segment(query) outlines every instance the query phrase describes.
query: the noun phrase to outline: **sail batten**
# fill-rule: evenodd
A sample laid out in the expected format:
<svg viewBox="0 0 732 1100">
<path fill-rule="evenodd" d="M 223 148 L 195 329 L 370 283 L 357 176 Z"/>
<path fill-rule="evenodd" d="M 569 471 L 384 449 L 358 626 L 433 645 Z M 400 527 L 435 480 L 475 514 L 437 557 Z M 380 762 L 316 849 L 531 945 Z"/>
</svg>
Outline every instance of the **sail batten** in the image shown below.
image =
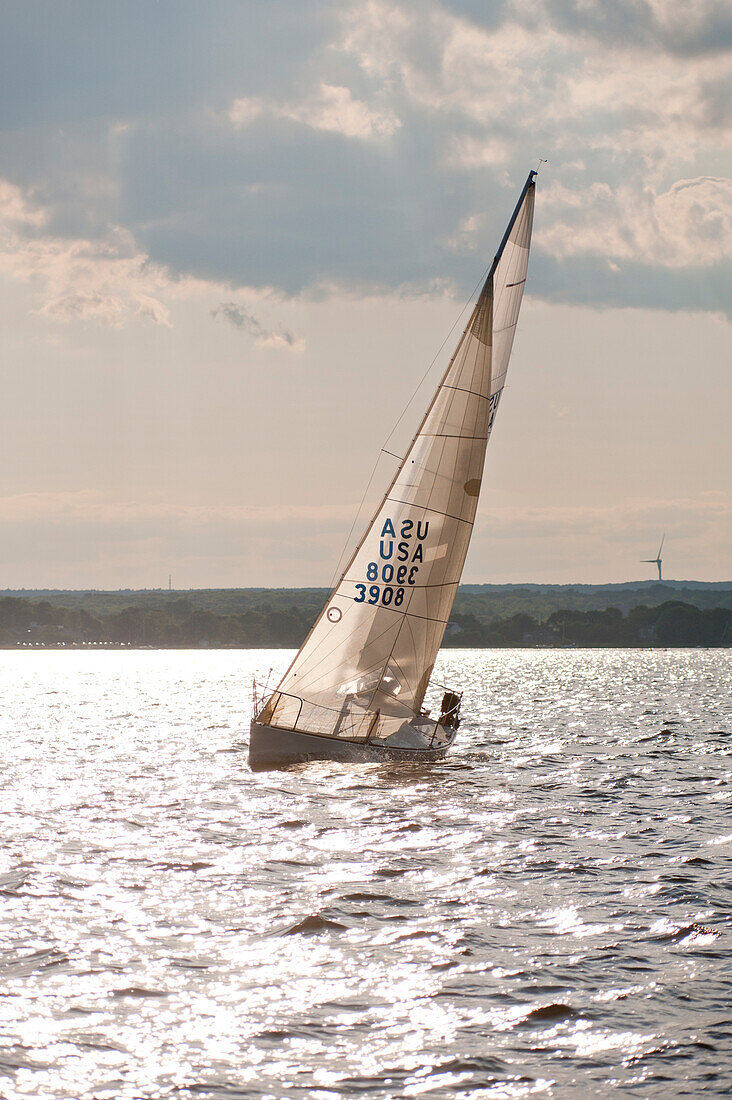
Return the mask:
<svg viewBox="0 0 732 1100">
<path fill-rule="evenodd" d="M 419 715 L 432 668 L 452 609 L 475 520 L 486 449 L 501 398 L 526 277 L 533 213 L 534 186 L 531 172 L 462 335 L 425 414 L 368 527 L 307 638 L 278 687 L 271 721 L 280 725 L 297 710 L 297 728 L 336 737 L 351 736 L 354 729 L 367 730 L 369 738 L 391 728 L 389 722 Z"/>
</svg>

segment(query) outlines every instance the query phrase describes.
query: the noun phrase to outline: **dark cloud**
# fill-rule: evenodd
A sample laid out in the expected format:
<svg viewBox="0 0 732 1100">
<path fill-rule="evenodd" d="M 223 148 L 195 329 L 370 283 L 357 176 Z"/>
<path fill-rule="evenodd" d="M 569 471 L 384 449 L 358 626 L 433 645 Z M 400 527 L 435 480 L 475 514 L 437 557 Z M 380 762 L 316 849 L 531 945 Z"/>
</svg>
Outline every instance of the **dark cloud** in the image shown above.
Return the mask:
<svg viewBox="0 0 732 1100">
<path fill-rule="evenodd" d="M 701 85 L 702 111 L 702 121 L 712 129 L 718 130 L 722 134 L 728 134 L 732 128 L 732 71 L 725 76 L 716 79 L 704 80 Z"/>
<path fill-rule="evenodd" d="M 599 307 L 629 307 L 674 310 L 713 311 L 732 319 L 732 306 L 729 293 L 729 265 L 718 263 L 702 269 L 662 269 L 638 262 L 624 262 L 613 269 L 599 257 L 573 257 L 559 261 L 536 249 L 533 254 L 530 266 L 532 293 L 550 301 Z"/>
<path fill-rule="evenodd" d="M 210 313 L 214 318 L 220 317 L 234 326 L 243 330 L 254 338 L 255 342 L 265 346 L 280 347 L 284 346 L 292 350 L 299 350 L 302 346 L 302 341 L 290 331 L 282 329 L 276 330 L 267 329 L 254 315 L 239 304 L 230 301 L 223 302 Z"/>
<path fill-rule="evenodd" d="M 33 0 L 6 3 L 0 50 L 0 154 L 3 174 L 28 189 L 48 212 L 48 234 L 104 240 L 111 224 L 129 230 L 138 248 L 176 275 L 190 274 L 234 286 L 275 287 L 290 295 L 329 286 L 426 289 L 438 278 L 469 292 L 492 253 L 526 173 L 540 155 L 551 159 L 539 186 L 559 181 L 581 201 L 594 181 L 645 190 L 648 165 L 670 139 L 669 117 L 653 121 L 662 106 L 639 92 L 633 101 L 617 100 L 613 86 L 573 114 L 562 113 L 571 76 L 566 66 L 583 64 L 577 38 L 665 53 L 716 54 L 727 33 L 723 7 L 709 0 L 683 18 L 672 5 L 665 20 L 644 0 L 619 0 L 614 4 L 560 0 L 485 5 L 477 0 L 445 0 L 444 4 L 403 2 L 397 28 L 356 4 L 344 12 L 327 0 L 221 1 L 213 9 L 194 0 L 135 0 L 123 5 L 106 0 Z M 544 297 L 567 300 L 718 309 L 721 295 L 718 267 L 672 271 L 637 257 L 618 274 L 601 255 L 552 260 L 537 248 L 533 290 Z M 393 128 L 373 137 L 308 116 L 308 100 L 322 87 L 348 89 L 348 108 L 395 119 Z M 730 103 L 725 78 L 714 70 L 693 91 L 694 114 L 680 107 L 689 148 L 703 131 L 721 132 Z M 491 35 L 506 27 L 533 28 L 522 55 L 510 55 L 511 41 L 494 54 L 445 52 L 454 15 L 463 19 L 463 44 L 471 22 Z M 234 302 L 219 306 L 219 315 L 259 339 L 296 337 L 254 329 L 257 319 L 225 312 Z M 343 45 L 370 18 L 374 54 L 365 62 L 358 45 Z M 235 101 L 252 102 L 252 119 L 237 125 L 229 115 Z M 682 175 L 723 174 L 717 163 L 692 171 L 687 162 Z M 515 78 L 508 88 L 495 76 L 500 66 Z M 544 47 L 539 36 L 550 26 L 557 31 Z M 661 192 L 679 178 L 667 170 Z M 538 224 L 551 215 L 538 201 Z M 636 136 L 648 130 L 651 150 Z"/>
<path fill-rule="evenodd" d="M 298 68 L 321 43 L 329 10 L 318 0 L 279 0 L 275 3 L 218 0 L 214 8 L 194 0 L 130 0 L 124 5 L 112 0 L 4 0 L 2 12 L 3 32 L 0 36 L 0 126 L 77 125 L 92 119 L 110 120 L 183 116 L 207 106 L 225 106 L 230 96 L 286 88 L 297 78 Z"/>
<path fill-rule="evenodd" d="M 190 148 L 176 136 L 171 139 L 161 132 L 134 136 L 126 176 L 124 220 L 149 252 L 174 268 L 247 285 L 275 285 L 293 294 L 315 284 L 342 282 L 389 286 L 455 275 L 462 265 L 451 252 L 448 256 L 439 235 L 450 232 L 470 203 L 475 184 L 468 178 L 445 179 L 426 167 L 425 130 L 419 123 L 393 148 L 355 142 L 336 134 L 314 132 L 293 123 L 275 121 L 256 125 L 239 134 L 232 145 L 226 133 L 207 138 L 204 150 Z M 482 200 L 501 195 L 493 180 Z"/>
<path fill-rule="evenodd" d="M 526 26 L 536 28 L 551 26 L 560 32 L 580 33 L 610 46 L 616 44 L 657 49 L 681 56 L 720 54 L 732 48 L 732 10 L 726 0 L 698 0 L 694 5 L 670 2 L 664 5 L 651 3 L 644 0 L 537 0 L 532 3 L 487 5 L 479 0 L 445 0 L 445 6 L 483 26 L 494 27 L 507 19 L 517 19 Z"/>
</svg>

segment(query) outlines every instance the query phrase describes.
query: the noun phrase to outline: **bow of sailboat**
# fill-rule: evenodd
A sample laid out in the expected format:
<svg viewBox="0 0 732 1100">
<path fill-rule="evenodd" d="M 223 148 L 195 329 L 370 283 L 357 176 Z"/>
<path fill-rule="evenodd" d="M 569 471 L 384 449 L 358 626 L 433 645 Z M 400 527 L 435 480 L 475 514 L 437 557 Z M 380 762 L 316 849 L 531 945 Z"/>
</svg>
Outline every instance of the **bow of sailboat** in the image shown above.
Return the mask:
<svg viewBox="0 0 732 1100">
<path fill-rule="evenodd" d="M 422 712 L 424 696 L 451 611 L 467 553 L 483 477 L 485 454 L 501 397 L 526 279 L 533 216 L 535 172 L 530 173 L 464 332 L 410 446 L 365 533 L 311 631 L 273 695 L 260 708 L 253 723 L 249 757 L 253 764 L 291 752 L 299 759 L 320 755 L 343 758 L 343 751 L 356 751 L 358 760 L 382 753 L 442 755 L 453 740 L 458 722 L 456 708 L 434 720 Z"/>
</svg>

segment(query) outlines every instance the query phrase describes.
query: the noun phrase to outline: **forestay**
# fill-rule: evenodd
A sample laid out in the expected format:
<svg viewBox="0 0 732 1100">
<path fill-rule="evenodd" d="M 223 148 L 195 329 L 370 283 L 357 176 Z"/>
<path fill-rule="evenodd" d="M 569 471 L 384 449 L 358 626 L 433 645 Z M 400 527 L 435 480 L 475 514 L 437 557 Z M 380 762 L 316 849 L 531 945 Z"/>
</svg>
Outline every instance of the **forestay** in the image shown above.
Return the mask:
<svg viewBox="0 0 732 1100">
<path fill-rule="evenodd" d="M 418 715 L 459 584 L 474 521 L 483 472 L 485 452 L 504 385 L 527 272 L 535 191 L 531 172 L 505 236 L 456 351 L 404 459 L 364 537 L 311 632 L 258 721 L 337 736 L 386 736 L 405 719 Z"/>
</svg>

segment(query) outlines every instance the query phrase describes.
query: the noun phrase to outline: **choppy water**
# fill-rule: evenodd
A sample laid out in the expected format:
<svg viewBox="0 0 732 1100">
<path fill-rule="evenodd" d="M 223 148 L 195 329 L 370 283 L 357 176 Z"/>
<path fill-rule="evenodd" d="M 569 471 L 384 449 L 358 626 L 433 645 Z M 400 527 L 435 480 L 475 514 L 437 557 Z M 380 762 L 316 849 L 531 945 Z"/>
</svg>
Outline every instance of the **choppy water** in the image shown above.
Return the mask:
<svg viewBox="0 0 732 1100">
<path fill-rule="evenodd" d="M 286 652 L 0 652 L 0 1098 L 151 1098 L 370 1097 L 686 1097 L 727 1095 L 732 1079 L 732 971 L 730 967 L 732 655 L 731 651 L 451 651 L 442 655 L 435 677 L 465 688 L 468 718 L 449 760 L 431 768 L 316 764 L 281 773 L 250 774 L 244 748 L 251 674 L 287 662 Z"/>
</svg>

